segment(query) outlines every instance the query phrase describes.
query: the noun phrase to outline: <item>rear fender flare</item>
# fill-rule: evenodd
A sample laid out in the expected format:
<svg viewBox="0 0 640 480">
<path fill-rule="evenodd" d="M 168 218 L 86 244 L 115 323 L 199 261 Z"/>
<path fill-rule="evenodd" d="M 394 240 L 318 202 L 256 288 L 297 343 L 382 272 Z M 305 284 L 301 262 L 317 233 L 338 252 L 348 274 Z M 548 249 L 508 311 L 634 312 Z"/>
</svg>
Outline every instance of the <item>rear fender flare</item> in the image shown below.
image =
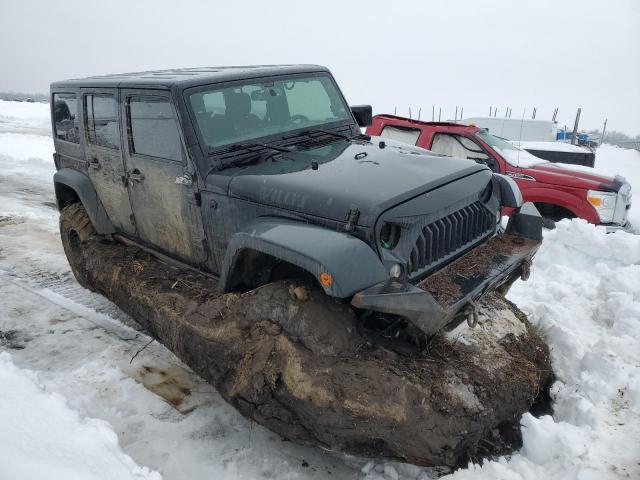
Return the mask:
<svg viewBox="0 0 640 480">
<path fill-rule="evenodd" d="M 222 267 L 220 285 L 224 292 L 230 288 L 229 282 L 238 254 L 245 249 L 252 250 L 267 254 L 297 266 L 309 272 L 317 279 L 324 271 L 332 276 L 332 282 L 329 286 L 321 285 L 329 296 L 346 298 L 361 290 L 388 278 L 388 273 L 375 252 L 363 241 L 346 233 L 304 223 L 272 217 L 262 217 L 257 219 L 241 231 L 233 235 L 228 245 Z"/>
<path fill-rule="evenodd" d="M 56 195 L 56 201 L 59 211 L 65 206 L 63 192 L 66 187 L 73 190 L 84 207 L 98 234 L 112 234 L 116 231 L 105 210 L 88 176 L 81 172 L 70 168 L 62 168 L 53 175 L 54 187 Z"/>
</svg>

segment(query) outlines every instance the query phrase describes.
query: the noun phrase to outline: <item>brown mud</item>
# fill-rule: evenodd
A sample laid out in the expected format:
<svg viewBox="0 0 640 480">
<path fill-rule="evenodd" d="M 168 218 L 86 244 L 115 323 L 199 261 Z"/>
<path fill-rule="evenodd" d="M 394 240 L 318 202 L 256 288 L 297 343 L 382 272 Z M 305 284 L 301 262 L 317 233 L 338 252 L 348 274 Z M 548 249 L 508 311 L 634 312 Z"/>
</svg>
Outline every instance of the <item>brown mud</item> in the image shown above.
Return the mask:
<svg viewBox="0 0 640 480">
<path fill-rule="evenodd" d="M 213 386 L 245 416 L 295 442 L 367 457 L 386 457 L 421 465 L 458 465 L 487 456 L 503 454 L 520 444 L 518 420 L 548 388 L 552 376 L 548 348 L 516 307 L 494 292 L 480 303 L 480 324 L 472 330 L 463 323 L 452 332 L 434 337 L 421 355 L 401 356 L 363 337 L 350 307 L 325 296 L 311 287 L 303 296 L 292 281 L 276 282 L 242 294 L 219 294 L 215 282 L 206 277 L 169 266 L 135 247 L 101 241 L 94 237 L 82 243 L 82 255 L 75 255 L 75 268 L 90 287 L 110 299 Z M 170 389 L 177 399 L 188 391 L 188 385 L 164 385 L 156 372 L 141 372 L 141 380 L 155 388 Z"/>
</svg>

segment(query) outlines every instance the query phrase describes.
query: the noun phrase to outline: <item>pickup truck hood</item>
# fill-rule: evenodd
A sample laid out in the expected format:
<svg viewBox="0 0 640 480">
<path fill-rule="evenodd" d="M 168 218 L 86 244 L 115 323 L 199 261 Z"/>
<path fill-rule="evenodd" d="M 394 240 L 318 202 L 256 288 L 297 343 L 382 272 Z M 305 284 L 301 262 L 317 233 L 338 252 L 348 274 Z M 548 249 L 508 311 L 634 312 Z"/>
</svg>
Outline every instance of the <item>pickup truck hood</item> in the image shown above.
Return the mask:
<svg viewBox="0 0 640 480">
<path fill-rule="evenodd" d="M 565 186 L 595 190 L 617 191 L 615 184 L 617 180 L 612 177 L 598 174 L 589 167 L 582 167 L 574 165 L 567 165 L 556 163 L 541 163 L 530 168 L 522 169 L 522 173 L 528 174 L 540 181 L 551 184 Z"/>
<path fill-rule="evenodd" d="M 228 185 L 228 195 L 259 203 L 342 222 L 346 220 L 350 209 L 358 208 L 360 215 L 358 224 L 362 226 L 372 226 L 381 212 L 404 201 L 458 179 L 487 169 L 483 166 L 467 160 L 449 158 L 434 154 L 426 150 L 387 140 L 381 145 L 378 138 L 372 138 L 372 142 L 356 140 L 338 140 L 327 145 L 306 150 L 287 153 L 268 161 L 242 168 L 226 169 L 224 174 L 232 177 Z M 317 169 L 313 168 L 312 163 L 317 163 Z M 460 192 L 461 198 L 466 192 Z"/>
</svg>

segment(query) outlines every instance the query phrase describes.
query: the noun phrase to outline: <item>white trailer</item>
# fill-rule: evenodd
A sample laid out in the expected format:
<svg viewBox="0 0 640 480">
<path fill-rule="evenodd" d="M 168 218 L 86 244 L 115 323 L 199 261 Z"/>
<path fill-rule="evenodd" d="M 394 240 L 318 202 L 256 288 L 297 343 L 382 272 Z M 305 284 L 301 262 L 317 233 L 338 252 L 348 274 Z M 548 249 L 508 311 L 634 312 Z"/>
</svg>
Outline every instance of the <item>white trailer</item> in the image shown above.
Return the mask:
<svg viewBox="0 0 640 480">
<path fill-rule="evenodd" d="M 461 120 L 460 123 L 465 124 L 474 125 L 480 128 L 487 128 L 490 133 L 508 140 L 521 141 L 556 141 L 557 131 L 557 124 L 552 121 L 532 119 L 515 119 L 491 117 L 474 117 Z"/>
</svg>

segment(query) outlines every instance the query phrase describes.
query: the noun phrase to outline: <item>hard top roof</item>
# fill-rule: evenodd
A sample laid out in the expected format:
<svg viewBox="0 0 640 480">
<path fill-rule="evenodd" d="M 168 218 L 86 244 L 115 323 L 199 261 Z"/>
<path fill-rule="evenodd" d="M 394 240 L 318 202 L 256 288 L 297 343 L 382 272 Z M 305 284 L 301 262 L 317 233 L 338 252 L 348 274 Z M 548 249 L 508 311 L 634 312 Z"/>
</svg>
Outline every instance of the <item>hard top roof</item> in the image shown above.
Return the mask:
<svg viewBox="0 0 640 480">
<path fill-rule="evenodd" d="M 267 65 L 245 66 L 199 67 L 172 69 L 94 76 L 85 78 L 58 81 L 51 84 L 51 89 L 63 87 L 99 87 L 154 88 L 167 89 L 178 85 L 183 88 L 214 83 L 279 75 L 324 71 L 329 72 L 325 66 L 300 64 L 298 65 Z"/>
<path fill-rule="evenodd" d="M 474 125 L 470 125 L 462 123 L 447 122 L 427 121 L 414 119 L 388 114 L 378 114 L 373 117 L 392 121 L 387 123 L 394 123 L 415 126 L 415 128 L 428 127 L 455 127 L 463 129 L 479 129 Z"/>
</svg>

